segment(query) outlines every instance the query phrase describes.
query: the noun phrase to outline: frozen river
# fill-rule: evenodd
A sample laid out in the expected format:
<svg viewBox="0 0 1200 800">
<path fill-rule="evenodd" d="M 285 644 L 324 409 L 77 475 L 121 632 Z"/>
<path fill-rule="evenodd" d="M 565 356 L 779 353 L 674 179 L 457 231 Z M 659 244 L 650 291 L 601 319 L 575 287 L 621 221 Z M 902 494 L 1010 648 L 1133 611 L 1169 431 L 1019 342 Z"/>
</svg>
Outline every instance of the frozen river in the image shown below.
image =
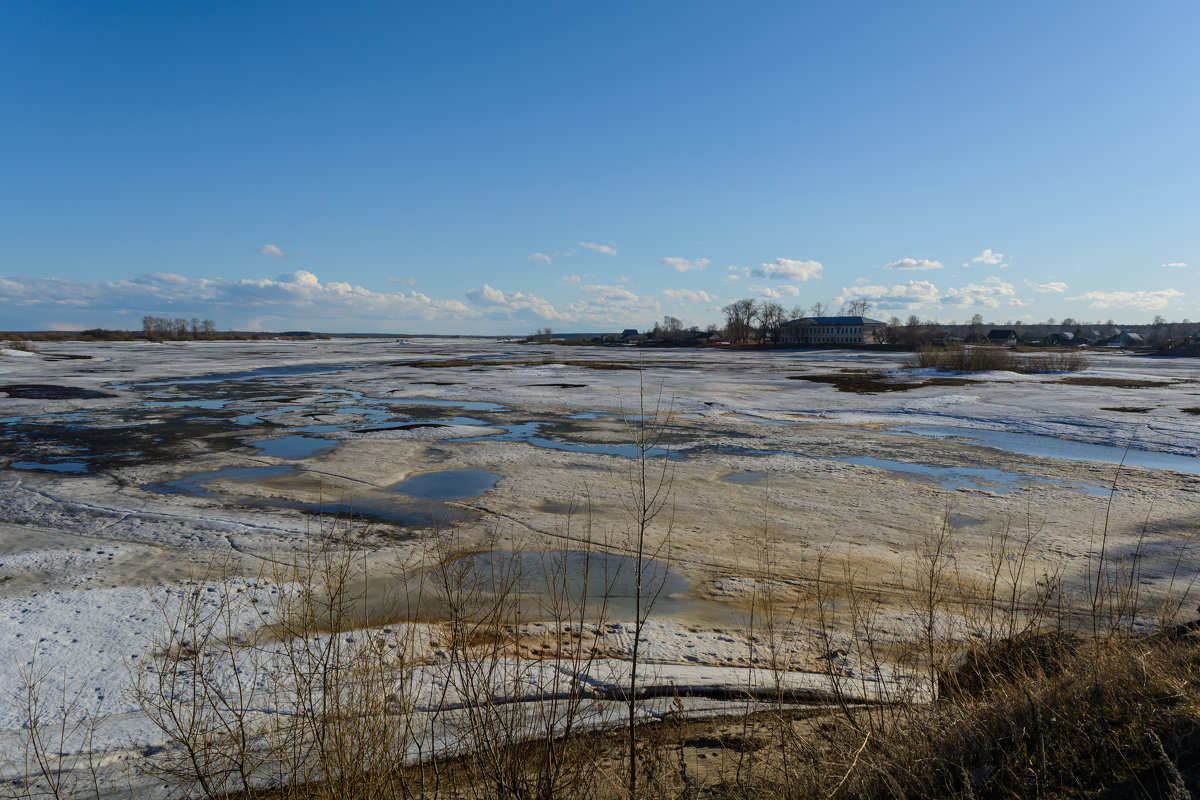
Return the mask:
<svg viewBox="0 0 1200 800">
<path fill-rule="evenodd" d="M 819 558 L 833 559 L 883 595 L 900 589 L 899 568 L 921 534 L 951 520 L 963 572 L 981 568 L 988 543 L 1001 530 L 1035 531 L 1036 557 L 1074 577 L 1085 574 L 1106 519 L 1109 548 L 1144 547 L 1147 593 L 1169 591 L 1170 555 L 1191 535 L 1200 488 L 1200 372 L 1195 361 L 1088 352 L 1084 371 L 1065 375 L 948 375 L 902 370 L 904 354 L 864 352 L 747 352 L 534 346 L 494 340 L 338 339 L 312 342 L 62 343 L 0 357 L 0 657 L 6 662 L 0 695 L 20 686 L 22 663 L 65 669 L 68 684 L 120 714 L 135 714 L 124 692 L 131 662 L 145 655 L 162 620 L 154 614 L 156 594 L 219 559 L 247 578 L 305 548 L 334 516 L 364 531 L 364 556 L 379 569 L 404 562 L 407 576 L 449 557 L 594 546 L 619 561 L 629 555 L 631 470 L 645 461 L 667 488 L 666 504 L 649 527 L 651 550 L 667 562 L 670 581 L 657 614 L 653 658 L 662 665 L 734 667 L 741 646 L 724 641 L 742 616 L 768 541 L 773 570 L 800 587 Z M 819 650 L 797 625 L 797 668 L 815 667 Z M 0 729 L 15 729 L 20 716 L 12 708 L 0 713 Z M 618 620 L 631 611 L 614 600 L 609 617 Z M 868 371 L 873 384 L 841 380 Z M 119 730 L 151 735 L 132 721 Z"/>
</svg>

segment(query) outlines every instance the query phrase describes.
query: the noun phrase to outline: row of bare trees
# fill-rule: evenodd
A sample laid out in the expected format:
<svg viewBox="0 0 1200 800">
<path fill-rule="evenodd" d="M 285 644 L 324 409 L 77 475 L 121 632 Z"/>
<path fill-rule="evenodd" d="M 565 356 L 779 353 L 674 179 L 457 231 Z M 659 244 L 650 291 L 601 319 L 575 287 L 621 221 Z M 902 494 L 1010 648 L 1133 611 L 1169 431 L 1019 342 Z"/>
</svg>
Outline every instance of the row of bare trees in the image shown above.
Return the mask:
<svg viewBox="0 0 1200 800">
<path fill-rule="evenodd" d="M 177 340 L 210 338 L 216 334 L 215 322 L 211 319 L 187 318 L 168 318 L 147 315 L 142 318 L 142 325 L 143 335 L 149 339 L 164 339 Z"/>
</svg>

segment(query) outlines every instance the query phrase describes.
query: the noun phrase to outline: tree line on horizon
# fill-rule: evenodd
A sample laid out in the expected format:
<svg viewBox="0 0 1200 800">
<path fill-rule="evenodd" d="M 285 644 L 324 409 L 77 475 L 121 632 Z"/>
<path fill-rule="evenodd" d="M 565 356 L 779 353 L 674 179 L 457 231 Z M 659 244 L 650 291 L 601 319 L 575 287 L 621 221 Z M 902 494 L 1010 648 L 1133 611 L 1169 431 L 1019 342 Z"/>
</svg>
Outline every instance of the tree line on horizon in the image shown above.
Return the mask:
<svg viewBox="0 0 1200 800">
<path fill-rule="evenodd" d="M 962 323 L 952 320 L 945 323 L 910 314 L 905 321 L 894 315 L 883 321 L 885 325 L 881 332 L 882 343 L 905 346 L 917 346 L 949 337 L 960 338 L 967 341 L 983 339 L 994 328 L 1011 328 L 1020 336 L 1028 334 L 1042 336 L 1056 332 L 1068 332 L 1080 338 L 1106 337 L 1122 331 L 1135 331 L 1145 336 L 1147 346 L 1162 346 L 1180 342 L 1196 330 L 1196 325 L 1189 319 L 1171 323 L 1158 314 L 1150 324 L 1120 325 L 1114 320 L 1091 321 L 1066 317 L 1059 320 L 1053 317 L 1040 321 L 1006 320 L 1002 322 L 985 322 L 982 314 L 976 312 L 968 322 Z M 764 345 L 780 342 L 783 323 L 803 317 L 848 316 L 868 316 L 873 307 L 866 297 L 852 301 L 835 310 L 828 304 L 819 301 L 808 307 L 796 305 L 789 309 L 774 301 L 743 298 L 723 306 L 723 327 L 710 323 L 704 330 L 697 326 L 686 326 L 675 316 L 667 315 L 647 333 L 656 342 L 675 344 L 693 343 L 716 333 L 733 345 Z M 537 331 L 541 341 L 550 341 L 549 328 Z"/>
</svg>

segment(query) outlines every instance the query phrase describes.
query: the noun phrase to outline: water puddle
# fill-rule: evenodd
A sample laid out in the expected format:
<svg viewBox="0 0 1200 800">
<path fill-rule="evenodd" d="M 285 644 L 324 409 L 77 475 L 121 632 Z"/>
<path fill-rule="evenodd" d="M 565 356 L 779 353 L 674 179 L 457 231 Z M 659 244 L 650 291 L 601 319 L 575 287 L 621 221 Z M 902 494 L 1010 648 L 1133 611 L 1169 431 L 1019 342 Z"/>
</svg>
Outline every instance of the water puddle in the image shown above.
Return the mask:
<svg viewBox="0 0 1200 800">
<path fill-rule="evenodd" d="M 934 483 L 947 490 L 982 489 L 1002 494 L 1034 485 L 1059 486 L 1080 490 L 1096 496 L 1108 496 L 1111 487 L 1102 485 L 1051 480 L 990 468 L 950 467 L 922 463 L 906 462 L 869 456 L 822 457 L 832 461 L 876 468 L 914 479 Z M 747 485 L 762 484 L 767 478 L 767 473 L 759 471 L 729 473 L 719 479 L 725 482 Z M 790 451 L 721 447 L 719 452 L 750 456 L 769 456 L 792 453 Z"/>
<path fill-rule="evenodd" d="M 46 461 L 42 462 L 28 461 L 15 461 L 9 463 L 13 469 L 44 471 L 73 474 L 84 474 L 90 471 L 88 464 L 81 461 L 64 460 L 60 461 Z"/>
<path fill-rule="evenodd" d="M 948 490 L 969 489 L 984 489 L 1003 494 L 1034 484 L 1049 485 L 1069 485 L 1075 488 L 1081 488 L 1093 494 L 1108 494 L 1107 490 L 1099 487 L 1080 484 L 1067 484 L 989 468 L 947 467 L 918 463 L 904 462 L 867 456 L 850 456 L 833 459 L 839 462 L 872 467 L 895 473 L 918 476 L 927 479 Z"/>
<path fill-rule="evenodd" d="M 197 497 L 217 497 L 221 493 L 207 487 L 218 480 L 237 483 L 256 483 L 294 473 L 295 468 L 289 465 L 278 465 L 243 468 L 229 468 L 201 473 L 177 479 L 147 484 L 141 488 L 157 494 L 172 495 L 181 495 Z"/>
<path fill-rule="evenodd" d="M 151 400 L 143 401 L 142 406 L 146 408 L 197 408 L 213 410 L 223 409 L 231 402 L 227 400 L 212 399 L 188 398 L 187 399 L 167 401 L 163 400 Z"/>
<path fill-rule="evenodd" d="M 461 469 L 426 473 L 408 478 L 392 485 L 391 489 L 413 497 L 441 501 L 460 500 L 478 497 L 495 486 L 502 476 L 490 471 L 474 469 Z"/>
<path fill-rule="evenodd" d="M 274 480 L 273 489 L 286 493 L 288 486 L 277 481 L 285 478 L 304 481 L 303 472 L 291 465 L 233 467 L 199 473 L 172 480 L 146 484 L 141 488 L 157 494 L 212 498 L 219 498 L 226 503 L 261 509 L 289 509 L 323 517 L 385 522 L 405 526 L 435 526 L 478 516 L 472 512 L 444 505 L 445 502 L 474 498 L 492 488 L 503 476 L 482 470 L 452 470 L 415 476 L 385 489 L 368 488 L 352 491 L 331 491 L 314 478 L 310 484 L 298 487 L 312 496 L 320 495 L 322 499 L 316 502 L 277 496 L 264 497 L 241 494 L 237 485 L 267 485 Z M 398 492 L 408 496 L 397 498 Z"/>
<path fill-rule="evenodd" d="M 1116 464 L 1122 463 L 1140 468 L 1169 470 L 1189 474 L 1200 474 L 1200 458 L 1112 446 L 1083 443 L 1043 435 L 962 428 L 947 426 L 905 426 L 893 430 L 897 433 L 940 439 L 960 439 L 966 442 L 1018 454 L 1057 459 Z"/>
<path fill-rule="evenodd" d="M 342 363 L 336 364 L 324 364 L 316 363 L 256 368 L 239 372 L 211 373 L 190 377 L 167 379 L 136 384 L 136 386 L 145 387 L 218 383 L 299 376 L 305 376 L 348 371 L 363 366 L 359 364 Z"/>
<path fill-rule="evenodd" d="M 599 410 L 583 410 L 569 415 L 569 419 L 584 420 L 591 420 L 598 419 L 609 416 L 615 416 L 615 412 Z"/>
<path fill-rule="evenodd" d="M 721 481 L 735 484 L 750 485 L 756 485 L 764 483 L 767 478 L 767 473 L 760 471 L 752 471 L 748 472 L 736 472 L 725 475 L 720 478 Z"/>
<path fill-rule="evenodd" d="M 393 404 L 402 406 L 411 405 L 424 406 L 455 407 L 470 411 L 491 412 L 497 413 L 511 411 L 509 407 L 496 403 L 481 401 L 473 401 L 433 398 L 418 397 L 407 397 L 403 398 L 392 398 L 387 401 Z"/>
<path fill-rule="evenodd" d="M 493 441 L 520 442 L 536 447 L 567 452 L 618 456 L 633 459 L 639 458 L 642 453 L 638 446 L 633 444 L 613 444 L 569 442 L 541 435 L 541 429 L 552 423 L 541 421 L 535 421 L 502 427 L 505 432 L 483 437 L 471 438 L 459 440 L 465 442 L 488 440 Z M 681 451 L 660 447 L 649 447 L 644 451 L 647 458 L 665 457 L 671 460 L 684 460 L 686 457 Z"/>
<path fill-rule="evenodd" d="M 429 580 L 449 582 L 463 599 L 490 597 L 498 592 L 505 593 L 521 604 L 522 614 L 529 621 L 550 618 L 571 610 L 562 608 L 565 600 L 575 608 L 574 618 L 579 619 L 578 603 L 586 602 L 585 618 L 590 621 L 633 619 L 636 610 L 637 560 L 628 556 L 577 551 L 527 552 L 489 551 L 458 555 L 441 566 L 422 571 L 421 576 Z M 720 614 L 720 609 L 706 608 L 711 604 L 690 596 L 690 582 L 657 560 L 643 559 L 642 565 L 643 607 L 647 597 L 654 596 L 655 617 L 694 616 L 701 610 Z M 423 612 L 441 617 L 447 610 L 431 603 Z"/>
<path fill-rule="evenodd" d="M 322 438 L 299 435 L 288 435 L 280 438 L 256 441 L 251 443 L 263 455 L 291 460 L 297 460 L 326 454 L 339 447 L 340 443 Z"/>
</svg>

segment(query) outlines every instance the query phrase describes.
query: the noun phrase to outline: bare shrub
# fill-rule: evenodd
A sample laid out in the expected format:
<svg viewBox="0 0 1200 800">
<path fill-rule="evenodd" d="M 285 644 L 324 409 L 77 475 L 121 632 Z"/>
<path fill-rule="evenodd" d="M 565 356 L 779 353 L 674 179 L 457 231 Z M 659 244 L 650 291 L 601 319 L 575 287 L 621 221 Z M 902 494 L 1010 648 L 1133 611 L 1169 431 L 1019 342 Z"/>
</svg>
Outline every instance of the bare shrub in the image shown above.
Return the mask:
<svg viewBox="0 0 1200 800">
<path fill-rule="evenodd" d="M 1007 349 L 991 346 L 973 346 L 953 345 L 942 347 L 926 345 L 919 348 L 905 366 L 911 369 L 936 369 L 944 371 L 969 372 L 1012 370 L 1014 357 Z"/>
<path fill-rule="evenodd" d="M 102 791 L 98 768 L 99 757 L 94 747 L 96 731 L 105 716 L 99 702 L 94 705 L 86 704 L 82 690 L 74 694 L 67 688 L 65 675 L 61 688 L 52 686 L 56 670 L 39 663 L 35 656 L 29 665 L 20 669 L 20 686 L 7 701 L 19 711 L 23 723 L 18 732 L 18 744 L 22 755 L 19 762 L 3 764 L 4 771 L 9 777 L 0 783 L 0 792 L 12 798 L 51 798 L 65 800 L 90 796 L 98 797 Z"/>
<path fill-rule="evenodd" d="M 1017 355 L 1006 348 L 983 345 L 958 345 L 936 346 L 927 345 L 918 349 L 904 366 L 909 369 L 933 369 L 956 372 L 1010 371 L 1022 373 L 1050 373 L 1079 371 L 1085 367 L 1084 357 L 1078 350 L 1054 351 L 1032 355 Z"/>
</svg>

